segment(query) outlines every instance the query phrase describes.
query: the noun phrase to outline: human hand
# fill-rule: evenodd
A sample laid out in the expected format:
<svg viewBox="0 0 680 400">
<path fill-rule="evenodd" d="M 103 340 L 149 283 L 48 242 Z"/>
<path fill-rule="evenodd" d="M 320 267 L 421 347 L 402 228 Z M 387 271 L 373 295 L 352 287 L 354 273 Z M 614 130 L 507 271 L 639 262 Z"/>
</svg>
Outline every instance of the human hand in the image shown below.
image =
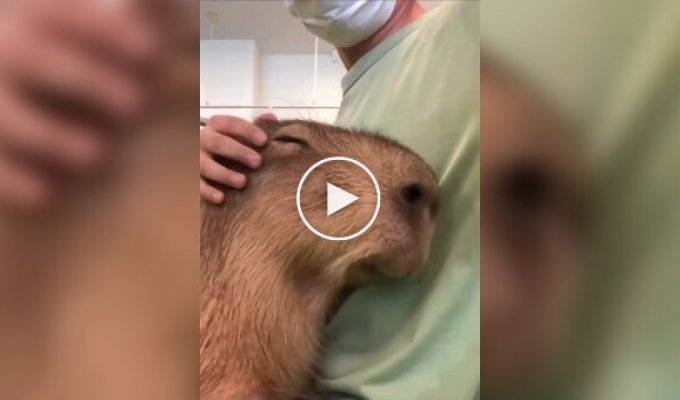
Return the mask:
<svg viewBox="0 0 680 400">
<path fill-rule="evenodd" d="M 247 177 L 242 173 L 226 167 L 216 161 L 214 157 L 221 157 L 227 160 L 236 162 L 253 170 L 259 168 L 262 163 L 262 157 L 253 147 L 266 145 L 268 139 L 266 133 L 259 129 L 255 124 L 233 116 L 213 116 L 200 132 L 200 194 L 203 199 L 214 204 L 222 204 L 225 199 L 225 195 L 214 183 L 237 189 L 243 188 L 247 182 Z M 268 113 L 258 117 L 255 121 L 264 119 L 277 120 L 273 114 Z"/>
<path fill-rule="evenodd" d="M 139 117 L 148 93 L 138 72 L 156 62 L 157 38 L 155 31 L 142 12 L 130 3 L 97 2 L 85 0 L 6 0 L 0 15 L 0 201 L 30 207 L 45 203 L 54 189 L 52 180 L 35 164 L 76 175 L 88 172 L 100 164 L 107 149 L 108 131 L 114 126 L 124 126 Z"/>
</svg>

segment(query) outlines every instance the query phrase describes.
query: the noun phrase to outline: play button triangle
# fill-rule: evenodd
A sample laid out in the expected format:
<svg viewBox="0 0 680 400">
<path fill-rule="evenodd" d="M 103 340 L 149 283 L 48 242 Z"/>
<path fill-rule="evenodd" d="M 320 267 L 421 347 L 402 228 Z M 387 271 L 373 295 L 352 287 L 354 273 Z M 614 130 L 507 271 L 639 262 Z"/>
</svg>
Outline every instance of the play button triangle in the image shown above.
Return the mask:
<svg viewBox="0 0 680 400">
<path fill-rule="evenodd" d="M 358 197 L 332 184 L 327 182 L 326 186 L 327 188 L 327 217 L 346 207 L 359 199 Z"/>
</svg>

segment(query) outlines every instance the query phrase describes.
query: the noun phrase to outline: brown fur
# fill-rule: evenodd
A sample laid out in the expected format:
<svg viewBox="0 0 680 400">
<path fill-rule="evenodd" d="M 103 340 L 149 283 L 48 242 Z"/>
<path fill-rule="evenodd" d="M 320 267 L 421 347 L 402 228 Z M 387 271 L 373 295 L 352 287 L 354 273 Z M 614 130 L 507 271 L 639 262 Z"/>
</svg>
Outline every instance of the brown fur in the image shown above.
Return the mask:
<svg viewBox="0 0 680 400">
<path fill-rule="evenodd" d="M 327 125 L 302 121 L 266 122 L 262 127 L 269 133 L 271 142 L 263 153 L 265 162 L 261 170 L 253 174 L 245 191 L 227 193 L 228 205 L 221 207 L 202 205 L 201 237 L 200 386 L 202 399 L 264 399 L 286 400 L 300 397 L 313 373 L 322 345 L 322 327 L 330 309 L 342 289 L 368 284 L 384 277 L 401 277 L 415 274 L 426 260 L 437 205 L 438 191 L 434 174 L 420 158 L 404 147 L 375 135 L 354 132 Z M 327 241 L 316 236 L 303 225 L 296 210 L 295 195 L 299 179 L 308 168 L 318 160 L 341 154 L 363 162 L 376 176 L 381 188 L 382 202 L 380 214 L 371 229 L 357 238 L 349 241 Z M 318 168 L 303 187 L 303 209 L 310 222 L 322 231 L 347 233 L 363 226 L 374 210 L 373 187 L 362 172 L 343 163 L 330 163 Z M 314 188 L 325 187 L 325 179 L 361 197 L 357 203 L 331 217 L 325 217 L 325 192 Z M 415 186 L 419 195 L 410 202 L 405 200 L 404 191 Z"/>
</svg>

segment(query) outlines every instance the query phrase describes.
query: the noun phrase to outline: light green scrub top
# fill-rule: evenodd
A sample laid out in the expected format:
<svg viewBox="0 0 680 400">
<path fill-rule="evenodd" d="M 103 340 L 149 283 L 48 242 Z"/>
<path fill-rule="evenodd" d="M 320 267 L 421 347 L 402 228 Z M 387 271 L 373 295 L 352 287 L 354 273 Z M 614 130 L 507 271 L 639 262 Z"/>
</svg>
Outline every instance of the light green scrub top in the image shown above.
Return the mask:
<svg viewBox="0 0 680 400">
<path fill-rule="evenodd" d="M 478 2 L 451 0 L 389 38 L 360 59 L 348 72 L 343 81 L 344 96 L 337 122 L 341 126 L 378 131 L 412 148 L 424 158 L 438 175 L 442 191 L 442 198 L 437 230 L 434 235 L 430 259 L 422 275 L 417 278 L 365 288 L 353 294 L 327 327 L 328 353 L 322 381 L 326 399 L 411 400 L 440 400 L 474 399 L 479 385 L 480 344 L 479 253 L 479 23 Z"/>
</svg>

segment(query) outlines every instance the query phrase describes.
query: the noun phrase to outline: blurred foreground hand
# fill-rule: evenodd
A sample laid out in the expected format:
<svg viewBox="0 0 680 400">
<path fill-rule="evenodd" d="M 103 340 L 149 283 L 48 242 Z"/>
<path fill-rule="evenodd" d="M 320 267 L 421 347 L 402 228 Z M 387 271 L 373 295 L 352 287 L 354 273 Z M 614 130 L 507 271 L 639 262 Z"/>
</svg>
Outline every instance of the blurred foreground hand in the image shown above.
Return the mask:
<svg viewBox="0 0 680 400">
<path fill-rule="evenodd" d="M 18 207 L 0 207 L 0 399 L 25 400 L 186 400 L 197 394 L 198 302 L 199 219 L 196 194 L 198 136 L 186 134 L 195 130 L 196 106 L 199 101 L 198 2 L 159 0 L 0 0 L 0 203 L 23 207 L 49 205 L 33 212 L 20 212 Z"/>
<path fill-rule="evenodd" d="M 32 209 L 44 206 L 63 177 L 78 177 L 90 172 L 105 159 L 113 131 L 139 118 L 149 94 L 142 74 L 158 59 L 158 35 L 137 2 L 76 0 L 7 0 L 0 11 L 0 205 Z"/>
</svg>

